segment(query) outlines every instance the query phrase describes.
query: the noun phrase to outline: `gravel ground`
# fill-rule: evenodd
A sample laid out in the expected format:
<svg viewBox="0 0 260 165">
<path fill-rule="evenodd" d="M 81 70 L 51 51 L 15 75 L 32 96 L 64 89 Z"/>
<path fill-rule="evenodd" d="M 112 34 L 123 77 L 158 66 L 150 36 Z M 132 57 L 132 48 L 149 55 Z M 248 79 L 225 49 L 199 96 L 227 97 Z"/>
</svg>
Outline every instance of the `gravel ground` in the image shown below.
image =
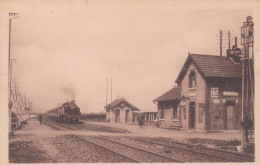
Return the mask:
<svg viewBox="0 0 260 165">
<path fill-rule="evenodd" d="M 51 151 L 48 147 L 48 145 L 43 145 L 39 143 L 46 141 L 45 137 L 37 135 L 29 134 L 27 135 L 15 135 L 15 137 L 10 140 L 9 145 L 9 162 L 12 163 L 39 163 L 43 162 L 46 163 L 57 162 L 50 152 Z M 37 140 L 39 139 L 43 139 L 41 141 Z M 53 152 L 55 150 L 52 150 L 52 154 Z M 47 141 L 46 144 L 48 144 Z"/>
<path fill-rule="evenodd" d="M 92 144 L 86 142 L 80 139 L 73 135 L 61 134 L 63 135 L 33 135 L 20 135 L 15 137 L 10 140 L 9 147 L 9 162 L 12 163 L 91 163 L 95 162 L 100 163 L 114 163 L 123 162 L 121 163 L 131 162 L 131 161 L 117 154 L 111 153 L 106 150 Z"/>
<path fill-rule="evenodd" d="M 101 135 L 110 137 L 111 138 L 119 140 L 128 144 L 136 145 L 137 147 L 149 150 L 188 162 L 203 162 L 194 156 L 193 156 L 176 151 L 157 145 L 150 145 L 152 144 L 131 140 L 130 139 L 122 136 L 139 136 L 139 133 L 127 134 L 106 132 L 84 131 L 84 125 L 69 125 L 69 127 L 76 127 L 78 131 L 71 131 L 67 129 L 60 130 L 56 130 L 44 124 L 41 126 L 36 118 L 28 120 L 26 125 L 24 125 L 21 129 L 16 131 L 14 136 L 10 136 L 9 141 L 9 162 L 12 163 L 126 163 L 132 162 L 131 160 L 102 148 L 77 137 L 78 136 L 83 136 L 111 149 L 128 156 L 140 161 L 141 162 L 174 162 L 171 160 L 159 157 L 124 146 L 103 140 L 97 137 Z M 138 129 L 138 131 L 145 130 L 143 129 Z"/>
<path fill-rule="evenodd" d="M 73 135 L 69 135 L 65 136 L 59 136 L 55 138 L 52 142 L 52 144 L 56 146 L 59 151 L 64 155 L 64 162 L 79 163 L 85 162 L 86 163 L 95 163 L 93 162 L 100 163 L 117 163 L 121 162 L 123 163 L 130 162 L 130 161 L 116 154 L 109 152 L 106 150 L 97 146 L 80 139 Z"/>
<path fill-rule="evenodd" d="M 90 162 L 106 163 L 131 162 L 130 160 L 119 155 L 109 152 L 106 150 L 84 141 L 71 134 L 76 131 L 69 131 L 55 130 L 49 127 L 44 124 L 40 125 L 38 119 L 31 119 L 27 121 L 28 124 L 24 126 L 21 130 L 17 130 L 14 136 L 10 136 L 9 141 L 9 162 L 12 163 L 92 163 Z"/>
</svg>

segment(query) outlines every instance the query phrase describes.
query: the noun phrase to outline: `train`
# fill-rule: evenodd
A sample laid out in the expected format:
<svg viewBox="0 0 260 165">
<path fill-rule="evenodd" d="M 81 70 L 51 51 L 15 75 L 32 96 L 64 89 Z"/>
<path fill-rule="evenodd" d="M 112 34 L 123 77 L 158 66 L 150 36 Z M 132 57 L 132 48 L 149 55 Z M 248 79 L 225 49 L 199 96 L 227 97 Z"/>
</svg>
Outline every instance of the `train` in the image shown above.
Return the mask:
<svg viewBox="0 0 260 165">
<path fill-rule="evenodd" d="M 62 121 L 68 123 L 78 123 L 80 119 L 81 115 L 80 108 L 75 104 L 75 100 L 71 100 L 73 101 L 63 103 L 60 107 L 54 108 L 46 112 L 47 117 L 51 119 L 56 120 Z"/>
</svg>

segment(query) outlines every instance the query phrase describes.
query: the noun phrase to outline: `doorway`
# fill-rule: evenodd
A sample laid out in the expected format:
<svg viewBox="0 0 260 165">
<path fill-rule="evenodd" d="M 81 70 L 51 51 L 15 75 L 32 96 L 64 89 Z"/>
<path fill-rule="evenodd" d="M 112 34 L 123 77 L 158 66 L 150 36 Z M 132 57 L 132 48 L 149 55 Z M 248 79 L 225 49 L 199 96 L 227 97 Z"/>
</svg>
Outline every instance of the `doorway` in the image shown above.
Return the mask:
<svg viewBox="0 0 260 165">
<path fill-rule="evenodd" d="M 228 102 L 227 101 L 225 110 L 224 115 L 224 129 L 229 130 L 233 130 L 234 128 L 234 121 L 233 123 L 234 115 L 234 107 L 235 103 L 233 102 Z"/>
<path fill-rule="evenodd" d="M 126 110 L 125 123 L 127 123 L 129 122 L 129 109 Z"/>
<path fill-rule="evenodd" d="M 195 106 L 195 102 L 191 101 L 193 102 L 190 102 L 189 111 L 189 128 L 191 129 L 195 129 L 195 123 L 196 119 L 195 121 L 196 117 L 195 119 L 195 113 L 196 109 Z"/>
<path fill-rule="evenodd" d="M 121 110 L 117 109 L 115 111 L 115 123 L 121 122 L 120 121 L 120 111 Z"/>
</svg>

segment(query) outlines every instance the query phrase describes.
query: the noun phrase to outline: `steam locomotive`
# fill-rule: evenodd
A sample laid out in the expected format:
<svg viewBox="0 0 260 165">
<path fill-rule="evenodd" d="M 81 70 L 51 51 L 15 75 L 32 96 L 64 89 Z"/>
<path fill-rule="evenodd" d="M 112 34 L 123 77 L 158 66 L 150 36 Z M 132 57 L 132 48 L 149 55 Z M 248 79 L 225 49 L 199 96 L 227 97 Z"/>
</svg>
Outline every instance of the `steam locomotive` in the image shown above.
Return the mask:
<svg viewBox="0 0 260 165">
<path fill-rule="evenodd" d="M 73 122 L 78 123 L 78 122 L 80 119 L 81 114 L 80 109 L 75 103 L 75 100 L 72 100 L 72 101 L 64 103 L 59 107 L 55 108 L 52 109 L 46 112 L 47 117 L 54 120 L 59 120 L 67 123 L 71 123 Z"/>
</svg>

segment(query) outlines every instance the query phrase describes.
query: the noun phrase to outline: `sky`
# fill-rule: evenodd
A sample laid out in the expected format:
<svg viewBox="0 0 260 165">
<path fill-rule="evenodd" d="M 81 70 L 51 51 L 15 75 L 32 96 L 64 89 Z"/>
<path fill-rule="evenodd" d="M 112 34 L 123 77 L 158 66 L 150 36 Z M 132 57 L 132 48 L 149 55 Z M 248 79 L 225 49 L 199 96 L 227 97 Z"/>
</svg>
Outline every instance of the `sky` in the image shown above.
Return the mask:
<svg viewBox="0 0 260 165">
<path fill-rule="evenodd" d="M 113 100 L 122 96 L 142 111 L 157 111 L 157 105 L 152 101 L 172 88 L 177 77 L 189 53 L 219 55 L 219 31 L 231 31 L 231 45 L 234 45 L 234 37 L 238 36 L 238 44 L 240 48 L 240 28 L 248 15 L 254 17 L 255 13 L 252 6 L 246 7 L 227 7 L 219 5 L 200 8 L 197 4 L 166 1 L 162 3 L 158 1 L 100 1 L 87 0 L 65 1 L 44 1 L 36 2 L 28 0 L 26 1 L 15 1 L 5 4 L 7 8 L 1 13 L 1 20 L 5 25 L 5 37 L 8 42 L 8 12 L 19 12 L 19 18 L 12 20 L 11 37 L 11 59 L 14 59 L 12 73 L 19 87 L 19 91 L 32 101 L 34 109 L 37 106 L 41 112 L 51 109 L 68 100 L 75 99 L 76 103 L 81 109 L 81 113 L 100 112 L 105 112 L 104 107 L 106 103 L 106 81 L 108 81 L 107 103 L 111 103 L 111 78 L 112 80 L 112 94 Z M 226 55 L 225 51 L 227 47 L 227 37 L 225 33 L 223 37 L 224 42 L 223 55 Z"/>
</svg>

